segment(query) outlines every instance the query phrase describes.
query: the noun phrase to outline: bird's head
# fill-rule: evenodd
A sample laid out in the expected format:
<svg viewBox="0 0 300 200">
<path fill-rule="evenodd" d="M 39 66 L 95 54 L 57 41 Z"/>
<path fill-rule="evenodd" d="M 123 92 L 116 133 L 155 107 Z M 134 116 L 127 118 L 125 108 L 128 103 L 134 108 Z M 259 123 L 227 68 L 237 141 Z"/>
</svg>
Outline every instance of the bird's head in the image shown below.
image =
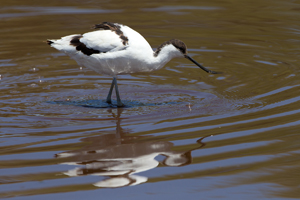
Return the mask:
<svg viewBox="0 0 300 200">
<path fill-rule="evenodd" d="M 171 39 L 171 40 L 165 42 L 158 47 L 154 55 L 157 56 L 164 47 L 172 45 L 177 51 L 174 53 L 177 55 L 173 57 L 182 57 L 186 58 L 191 61 L 195 64 L 200 68 L 208 73 L 214 74 L 218 74 L 222 72 L 216 72 L 208 69 L 203 66 L 190 57 L 187 53 L 187 47 L 184 42 L 180 41 L 182 40 L 175 39 Z"/>
</svg>

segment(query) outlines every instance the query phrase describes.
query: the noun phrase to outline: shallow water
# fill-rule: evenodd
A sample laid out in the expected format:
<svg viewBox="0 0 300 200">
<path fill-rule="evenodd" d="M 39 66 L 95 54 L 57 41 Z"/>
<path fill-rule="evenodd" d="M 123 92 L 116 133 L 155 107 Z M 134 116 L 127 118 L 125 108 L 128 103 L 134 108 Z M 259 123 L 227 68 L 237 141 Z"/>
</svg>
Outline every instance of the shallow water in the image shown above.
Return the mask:
<svg viewBox="0 0 300 200">
<path fill-rule="evenodd" d="M 208 2 L 190 1 L 179 2 L 169 1 L 160 2 L 146 1 L 80 1 L 58 0 L 38 2 L 34 1 L 3 0 L 0 9 L 0 97 L 0 198 L 21 199 L 95 199 L 104 196 L 108 199 L 151 199 L 155 198 L 192 199 L 283 199 L 300 197 L 299 160 L 300 149 L 299 68 L 299 36 L 300 32 L 299 15 L 300 4 L 295 1 L 228 1 L 212 1 Z M 109 89 L 112 79 L 78 66 L 75 61 L 45 44 L 46 39 L 59 38 L 66 35 L 91 31 L 90 26 L 103 21 L 119 22 L 128 25 L 142 34 L 154 48 L 168 39 L 179 38 L 187 44 L 190 55 L 209 69 L 224 72 L 220 74 L 207 74 L 185 59 L 174 59 L 161 70 L 150 73 L 123 75 L 118 78 L 120 94 L 127 107 L 123 108 L 109 107 L 103 102 Z"/>
</svg>

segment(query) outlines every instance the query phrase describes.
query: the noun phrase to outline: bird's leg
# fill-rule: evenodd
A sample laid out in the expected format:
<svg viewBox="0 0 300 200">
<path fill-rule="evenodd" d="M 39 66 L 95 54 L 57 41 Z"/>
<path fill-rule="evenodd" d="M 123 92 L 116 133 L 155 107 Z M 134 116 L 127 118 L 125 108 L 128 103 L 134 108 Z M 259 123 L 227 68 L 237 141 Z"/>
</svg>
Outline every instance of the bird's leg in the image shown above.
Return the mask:
<svg viewBox="0 0 300 200">
<path fill-rule="evenodd" d="M 111 97 L 112 93 L 115 83 L 115 78 L 114 76 L 112 83 L 107 97 L 106 100 L 107 103 L 111 104 Z"/>
<path fill-rule="evenodd" d="M 121 101 L 120 97 L 117 83 L 117 79 L 115 78 L 114 77 L 115 84 L 115 88 L 117 100 L 117 106 L 119 107 L 123 107 L 124 105 Z"/>
</svg>

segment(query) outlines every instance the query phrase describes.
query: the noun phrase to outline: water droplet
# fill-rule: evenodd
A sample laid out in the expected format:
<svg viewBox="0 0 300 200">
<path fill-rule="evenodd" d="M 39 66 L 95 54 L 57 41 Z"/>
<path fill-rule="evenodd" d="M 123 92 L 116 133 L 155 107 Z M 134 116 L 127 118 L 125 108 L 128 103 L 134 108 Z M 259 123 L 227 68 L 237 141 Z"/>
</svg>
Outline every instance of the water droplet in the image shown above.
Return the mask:
<svg viewBox="0 0 300 200">
<path fill-rule="evenodd" d="M 31 87 L 37 87 L 38 85 L 34 83 L 33 83 L 27 86 Z"/>
<path fill-rule="evenodd" d="M 32 67 L 34 68 L 32 68 L 28 70 L 34 72 L 38 71 L 38 68 Z"/>
<path fill-rule="evenodd" d="M 189 111 L 192 111 L 190 102 L 188 106 L 189 107 Z"/>
</svg>

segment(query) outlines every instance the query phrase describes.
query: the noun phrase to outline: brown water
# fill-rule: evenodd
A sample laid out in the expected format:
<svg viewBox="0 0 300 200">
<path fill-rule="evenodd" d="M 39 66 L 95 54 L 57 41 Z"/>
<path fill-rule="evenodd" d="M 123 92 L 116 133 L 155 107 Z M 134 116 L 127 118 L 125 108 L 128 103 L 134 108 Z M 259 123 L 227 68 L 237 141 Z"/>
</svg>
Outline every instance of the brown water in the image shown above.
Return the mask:
<svg viewBox="0 0 300 200">
<path fill-rule="evenodd" d="M 44 1 L 2 0 L 0 11 L 0 76 L 0 198 L 23 199 L 181 199 L 275 199 L 300 198 L 300 98 L 299 61 L 300 29 L 299 16 L 300 5 L 298 1 L 261 0 L 217 1 L 98 1 L 60 0 Z M 142 34 L 154 48 L 168 39 L 177 38 L 185 42 L 193 58 L 212 70 L 224 72 L 219 75 L 208 75 L 185 59 L 174 59 L 158 72 L 120 76 L 118 80 L 121 97 L 128 108 L 96 108 L 105 98 L 110 87 L 111 77 L 102 76 L 86 69 L 82 69 L 65 55 L 46 45 L 43 41 L 71 34 L 89 32 L 92 25 L 105 21 L 118 22 L 128 25 Z"/>
</svg>

